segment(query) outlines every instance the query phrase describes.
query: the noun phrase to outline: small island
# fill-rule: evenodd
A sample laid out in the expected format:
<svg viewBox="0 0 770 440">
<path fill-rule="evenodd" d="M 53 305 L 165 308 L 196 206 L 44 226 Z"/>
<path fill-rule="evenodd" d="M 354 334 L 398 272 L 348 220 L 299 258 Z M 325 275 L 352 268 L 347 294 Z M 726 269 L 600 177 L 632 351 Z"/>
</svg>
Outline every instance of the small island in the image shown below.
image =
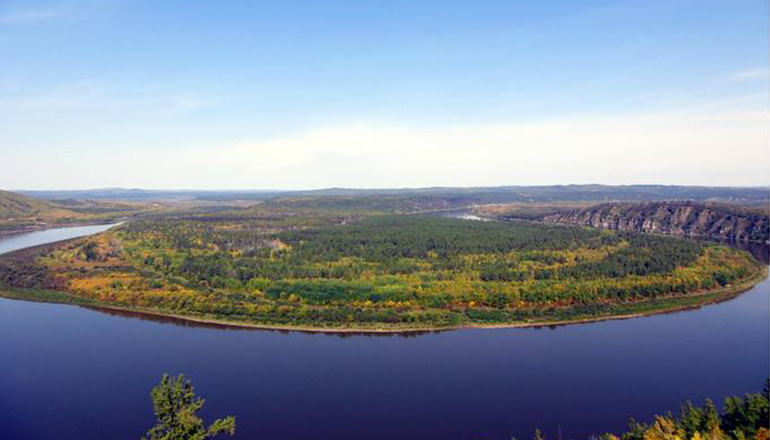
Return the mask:
<svg viewBox="0 0 770 440">
<path fill-rule="evenodd" d="M 413 214 L 384 214 L 376 210 L 313 208 L 277 203 L 237 211 L 175 214 L 131 221 L 102 234 L 6 255 L 0 267 L 3 297 L 71 303 L 178 317 L 195 321 L 265 328 L 323 331 L 361 331 L 384 332 L 454 328 L 546 325 L 632 317 L 693 307 L 733 297 L 764 278 L 766 268 L 747 253 L 716 244 L 666 236 L 524 222 L 481 221 Z"/>
</svg>

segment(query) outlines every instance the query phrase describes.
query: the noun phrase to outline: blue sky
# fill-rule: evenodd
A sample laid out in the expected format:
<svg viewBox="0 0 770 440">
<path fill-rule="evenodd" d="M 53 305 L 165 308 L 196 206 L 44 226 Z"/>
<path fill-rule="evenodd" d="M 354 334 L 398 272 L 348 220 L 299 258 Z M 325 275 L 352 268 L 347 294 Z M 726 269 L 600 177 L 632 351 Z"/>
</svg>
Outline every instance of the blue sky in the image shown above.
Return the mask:
<svg viewBox="0 0 770 440">
<path fill-rule="evenodd" d="M 579 183 L 652 183 L 766 186 L 770 181 L 768 141 L 768 2 L 759 0 L 641 1 L 160 1 L 114 0 L 26 1 L 0 0 L 0 155 L 3 159 L 2 188 L 79 188 L 121 186 L 153 188 L 288 188 Z"/>
</svg>

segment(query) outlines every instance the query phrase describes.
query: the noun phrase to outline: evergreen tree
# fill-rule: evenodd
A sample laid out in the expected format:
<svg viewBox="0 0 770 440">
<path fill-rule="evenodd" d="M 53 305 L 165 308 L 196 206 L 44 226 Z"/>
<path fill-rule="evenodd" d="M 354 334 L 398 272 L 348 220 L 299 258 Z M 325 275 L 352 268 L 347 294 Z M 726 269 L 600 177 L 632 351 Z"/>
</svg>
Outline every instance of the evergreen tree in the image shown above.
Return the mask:
<svg viewBox="0 0 770 440">
<path fill-rule="evenodd" d="M 703 411 L 699 408 L 694 406 L 691 401 L 688 400 L 681 408 L 680 417 L 680 423 L 686 434 L 687 438 L 692 438 L 695 433 L 703 428 Z"/>
<path fill-rule="evenodd" d="M 156 426 L 149 430 L 147 434 L 142 440 L 199 440 L 210 439 L 221 433 L 226 433 L 232 436 L 235 430 L 235 420 L 232 416 L 224 419 L 219 419 L 206 428 L 202 419 L 195 414 L 204 406 L 204 399 L 195 395 L 191 382 L 182 375 L 175 377 L 170 377 L 164 374 L 160 383 L 152 389 L 151 395 L 157 422 Z"/>
<path fill-rule="evenodd" d="M 720 417 L 717 409 L 714 403 L 711 399 L 706 399 L 705 407 L 703 412 L 702 423 L 702 431 L 711 431 L 720 427 Z"/>
</svg>

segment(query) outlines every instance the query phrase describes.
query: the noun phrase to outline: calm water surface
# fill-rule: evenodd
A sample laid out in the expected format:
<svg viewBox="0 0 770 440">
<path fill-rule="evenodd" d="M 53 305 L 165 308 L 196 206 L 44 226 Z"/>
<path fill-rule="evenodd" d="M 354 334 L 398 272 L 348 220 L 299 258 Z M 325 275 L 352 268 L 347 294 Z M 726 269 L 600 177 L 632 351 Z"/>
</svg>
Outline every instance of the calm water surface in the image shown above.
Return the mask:
<svg viewBox="0 0 770 440">
<path fill-rule="evenodd" d="M 4 237 L 0 236 L 0 254 L 6 253 L 25 248 L 58 241 L 89 235 L 104 231 L 114 226 L 114 224 L 98 225 L 76 227 L 60 228 L 8 236 Z"/>
<path fill-rule="evenodd" d="M 0 300 L 0 439 L 138 439 L 154 423 L 149 392 L 163 372 L 187 374 L 207 401 L 203 416 L 210 418 L 231 414 L 237 417 L 236 439 L 490 439 L 529 438 L 538 427 L 555 439 L 559 427 L 565 439 L 583 439 L 593 433 L 623 430 L 630 415 L 645 421 L 655 413 L 676 409 L 688 397 L 699 403 L 708 397 L 720 401 L 727 395 L 759 391 L 770 369 L 770 285 L 767 280 L 737 299 L 692 311 L 636 319 L 538 329 L 466 330 L 403 336 L 328 335 L 199 327 L 168 320 L 160 322 L 63 305 Z"/>
</svg>

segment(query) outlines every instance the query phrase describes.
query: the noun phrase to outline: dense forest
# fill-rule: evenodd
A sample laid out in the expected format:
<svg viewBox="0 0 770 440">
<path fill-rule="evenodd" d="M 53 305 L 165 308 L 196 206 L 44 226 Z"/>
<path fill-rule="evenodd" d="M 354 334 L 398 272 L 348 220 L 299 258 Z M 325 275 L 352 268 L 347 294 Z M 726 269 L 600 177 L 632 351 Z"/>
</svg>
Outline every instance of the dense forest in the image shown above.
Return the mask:
<svg viewBox="0 0 770 440">
<path fill-rule="evenodd" d="M 8 286 L 65 290 L 74 300 L 258 324 L 312 328 L 341 327 L 396 329 L 491 324 L 527 324 L 635 314 L 696 304 L 720 289 L 733 289 L 762 270 L 748 254 L 716 245 L 670 237 L 520 222 L 486 222 L 414 215 L 363 215 L 337 210 L 295 210 L 257 208 L 235 212 L 188 214 L 130 222 L 109 232 L 59 246 L 34 261 L 0 264 L 0 279 Z"/>
</svg>

